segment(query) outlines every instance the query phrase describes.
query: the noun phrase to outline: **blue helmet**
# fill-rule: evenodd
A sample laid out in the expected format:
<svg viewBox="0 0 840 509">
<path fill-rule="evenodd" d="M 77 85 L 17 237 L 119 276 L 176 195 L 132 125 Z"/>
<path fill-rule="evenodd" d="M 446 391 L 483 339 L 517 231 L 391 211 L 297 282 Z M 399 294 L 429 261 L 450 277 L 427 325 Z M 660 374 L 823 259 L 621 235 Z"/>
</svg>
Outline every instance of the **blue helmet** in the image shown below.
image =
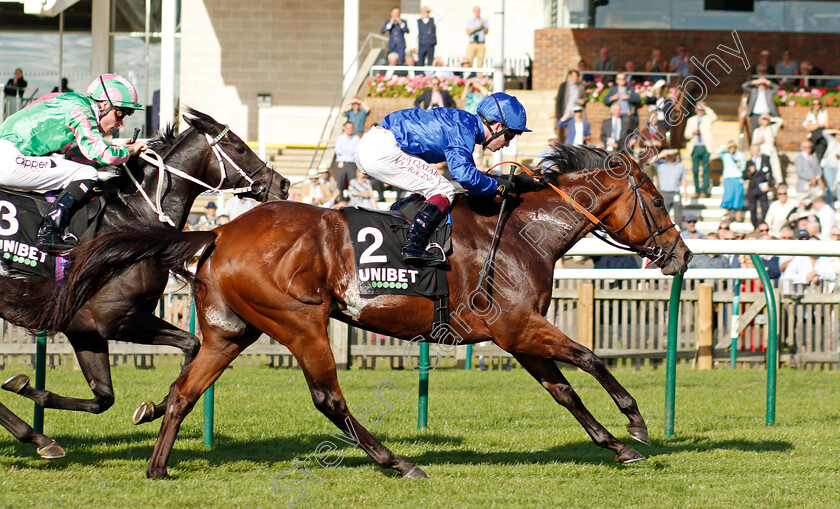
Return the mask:
<svg viewBox="0 0 840 509">
<path fill-rule="evenodd" d="M 524 132 L 532 131 L 526 127 L 527 118 L 525 109 L 516 97 L 501 92 L 497 92 L 486 97 L 480 102 L 477 109 L 477 113 L 486 121 L 493 121 L 498 122 L 510 130 Z"/>
</svg>

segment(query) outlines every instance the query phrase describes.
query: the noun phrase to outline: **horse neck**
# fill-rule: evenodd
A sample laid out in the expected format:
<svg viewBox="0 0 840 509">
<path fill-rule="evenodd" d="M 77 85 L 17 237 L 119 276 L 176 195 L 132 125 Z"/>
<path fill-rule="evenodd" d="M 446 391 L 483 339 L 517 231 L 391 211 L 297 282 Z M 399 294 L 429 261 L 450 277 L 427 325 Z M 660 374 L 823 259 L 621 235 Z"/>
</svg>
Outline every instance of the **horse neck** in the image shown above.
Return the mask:
<svg viewBox="0 0 840 509">
<path fill-rule="evenodd" d="M 185 226 L 191 208 L 196 198 L 206 189 L 199 185 L 167 172 L 164 178 L 160 199 L 162 209 L 173 221 L 180 231 Z M 209 146 L 198 136 L 186 136 L 171 147 L 163 158 L 166 165 L 179 169 L 202 181 L 207 182 L 206 176 L 209 170 L 211 155 Z M 161 224 L 157 215 L 139 191 L 122 196 L 124 201 L 135 217 L 139 218 L 143 224 Z M 161 172 L 155 165 L 146 162 L 143 167 L 143 181 L 139 184 L 152 202 L 157 206 L 158 196 L 158 183 Z M 197 144 L 203 142 L 203 146 Z"/>
<path fill-rule="evenodd" d="M 537 252 L 551 261 L 553 266 L 577 241 L 596 229 L 596 224 L 553 189 L 548 187 L 543 190 L 522 194 L 523 202 L 518 208 L 521 224 L 520 236 Z M 557 187 L 575 200 L 594 217 L 602 219 L 610 213 L 616 199 L 623 191 L 618 183 L 606 177 L 605 170 L 588 170 L 564 174 L 558 177 Z M 592 196 L 596 197 L 594 204 L 587 198 Z"/>
</svg>

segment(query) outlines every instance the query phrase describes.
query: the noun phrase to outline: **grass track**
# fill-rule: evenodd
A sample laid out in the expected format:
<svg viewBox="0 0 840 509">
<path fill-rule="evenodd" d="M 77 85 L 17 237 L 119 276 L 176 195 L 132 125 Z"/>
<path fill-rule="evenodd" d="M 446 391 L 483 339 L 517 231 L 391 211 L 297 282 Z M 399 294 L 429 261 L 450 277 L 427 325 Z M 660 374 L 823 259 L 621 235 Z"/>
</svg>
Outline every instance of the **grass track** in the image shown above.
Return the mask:
<svg viewBox="0 0 840 509">
<path fill-rule="evenodd" d="M 113 370 L 118 403 L 102 416 L 46 410 L 46 432 L 67 449 L 68 457 L 50 462 L 38 459 L 32 446 L 19 444 L 3 430 L 0 436 L 0 507 L 263 507 L 284 507 L 302 493 L 298 487 L 282 494 L 282 488 L 307 478 L 295 465 L 310 460 L 308 473 L 321 479 L 307 482 L 307 493 L 298 507 L 743 507 L 836 507 L 840 498 L 840 373 L 781 370 L 775 427 L 764 426 L 765 372 L 756 370 L 678 371 L 677 381 L 676 435 L 670 440 L 663 437 L 664 371 L 615 370 L 616 377 L 636 398 L 650 428 L 653 446 L 633 445 L 649 459 L 628 465 L 615 464 L 612 453 L 595 446 L 576 421 L 520 368 L 509 372 L 467 372 L 441 369 L 431 373 L 429 429 L 420 433 L 416 427 L 417 375 L 410 371 L 352 371 L 339 374 L 351 411 L 376 400 L 371 391 L 389 379 L 408 394 L 403 400 L 391 392 L 392 409 L 382 407 L 381 421 L 373 432 L 384 444 L 424 469 L 431 479 L 410 482 L 375 466 L 366 455 L 330 436 L 334 427 L 314 409 L 300 370 L 234 369 L 226 372 L 216 386 L 216 446 L 205 452 L 201 435 L 201 402 L 184 423 L 169 464 L 172 481 L 147 481 L 144 472 L 159 425 L 131 426 L 130 414 L 140 400 L 160 397 L 177 372 L 170 368 L 144 371 L 120 367 Z M 603 390 L 587 374 L 565 370 L 589 410 L 618 438 L 630 444 L 625 420 Z M 90 397 L 82 375 L 66 368 L 47 373 L 47 387 L 75 397 Z M 326 440 L 337 444 L 344 460 L 334 469 L 315 466 L 315 449 Z M 33 403 L 3 391 L 0 401 L 30 421 Z M 2 380 L 18 371 L 5 370 L 0 373 Z"/>
</svg>

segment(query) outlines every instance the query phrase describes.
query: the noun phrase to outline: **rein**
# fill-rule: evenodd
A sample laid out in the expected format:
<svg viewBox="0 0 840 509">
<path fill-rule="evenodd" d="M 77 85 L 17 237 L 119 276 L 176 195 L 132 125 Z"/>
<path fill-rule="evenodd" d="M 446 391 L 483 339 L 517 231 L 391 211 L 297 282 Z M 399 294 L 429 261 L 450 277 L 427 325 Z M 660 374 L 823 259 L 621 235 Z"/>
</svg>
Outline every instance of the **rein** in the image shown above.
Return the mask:
<svg viewBox="0 0 840 509">
<path fill-rule="evenodd" d="M 566 193 L 552 183 L 545 181 L 544 182 L 596 226 L 596 230 L 592 233 L 609 245 L 623 250 L 630 251 L 650 259 L 655 263 L 659 263 L 670 257 L 676 247 L 675 242 L 667 252 L 656 242 L 657 237 L 676 226 L 673 222 L 666 226 L 655 230 L 656 224 L 652 220 L 644 199 L 639 191 L 640 187 L 651 179 L 644 173 L 644 179 L 637 183 L 632 175 L 628 176 L 635 198 L 633 210 L 627 222 L 619 229 L 613 230 L 608 227 L 598 218 L 589 212 Z M 643 245 L 628 242 L 617 235 L 630 224 L 636 212 L 640 207 L 649 231 L 648 241 Z M 503 161 L 489 168 L 488 172 L 497 166 L 504 164 L 511 164 L 519 166 L 524 172 L 536 180 L 541 180 L 535 173 L 525 166 L 515 161 Z"/>
<path fill-rule="evenodd" d="M 165 213 L 162 206 L 164 174 L 167 172 L 197 184 L 212 192 L 219 192 L 226 179 L 225 160 L 248 182 L 250 186 L 231 189 L 232 194 L 251 192 L 257 194 L 265 190 L 263 185 L 252 177 L 267 166 L 266 162 L 250 174 L 246 173 L 218 144 L 222 140 L 229 130 L 229 126 L 225 125 L 221 132 L 214 138 L 204 132 L 204 136 L 219 164 L 220 180 L 217 186 L 213 187 L 201 180 L 196 178 L 177 168 L 165 164 L 161 155 L 149 148 L 138 156 L 148 163 L 158 168 L 158 178 L 154 203 L 124 163 L 122 166 L 149 206 L 158 216 L 158 220 L 176 228 L 175 222 Z M 273 172 L 270 180 L 273 180 Z"/>
</svg>

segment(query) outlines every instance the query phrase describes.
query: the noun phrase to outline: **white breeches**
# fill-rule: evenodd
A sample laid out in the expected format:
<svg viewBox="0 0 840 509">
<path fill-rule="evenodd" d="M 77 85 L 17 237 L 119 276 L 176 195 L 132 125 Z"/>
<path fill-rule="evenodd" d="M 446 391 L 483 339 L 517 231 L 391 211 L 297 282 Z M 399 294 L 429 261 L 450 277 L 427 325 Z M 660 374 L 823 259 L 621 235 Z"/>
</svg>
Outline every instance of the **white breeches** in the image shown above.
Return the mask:
<svg viewBox="0 0 840 509">
<path fill-rule="evenodd" d="M 363 135 L 357 146 L 355 157 L 357 166 L 366 174 L 383 182 L 410 192 L 422 194 L 426 199 L 439 194 L 445 196 L 451 203 L 454 199 L 455 190 L 453 185 L 428 163 L 417 157 L 402 151 L 398 145 L 392 132 L 388 130 L 377 126 L 372 128 Z"/>
<path fill-rule="evenodd" d="M 72 182 L 80 180 L 97 180 L 98 172 L 94 167 L 69 160 L 60 155 L 46 156 L 28 156 L 21 153 L 13 143 L 7 140 L 0 140 L 0 186 L 26 190 L 55 190 L 64 189 Z"/>
</svg>

